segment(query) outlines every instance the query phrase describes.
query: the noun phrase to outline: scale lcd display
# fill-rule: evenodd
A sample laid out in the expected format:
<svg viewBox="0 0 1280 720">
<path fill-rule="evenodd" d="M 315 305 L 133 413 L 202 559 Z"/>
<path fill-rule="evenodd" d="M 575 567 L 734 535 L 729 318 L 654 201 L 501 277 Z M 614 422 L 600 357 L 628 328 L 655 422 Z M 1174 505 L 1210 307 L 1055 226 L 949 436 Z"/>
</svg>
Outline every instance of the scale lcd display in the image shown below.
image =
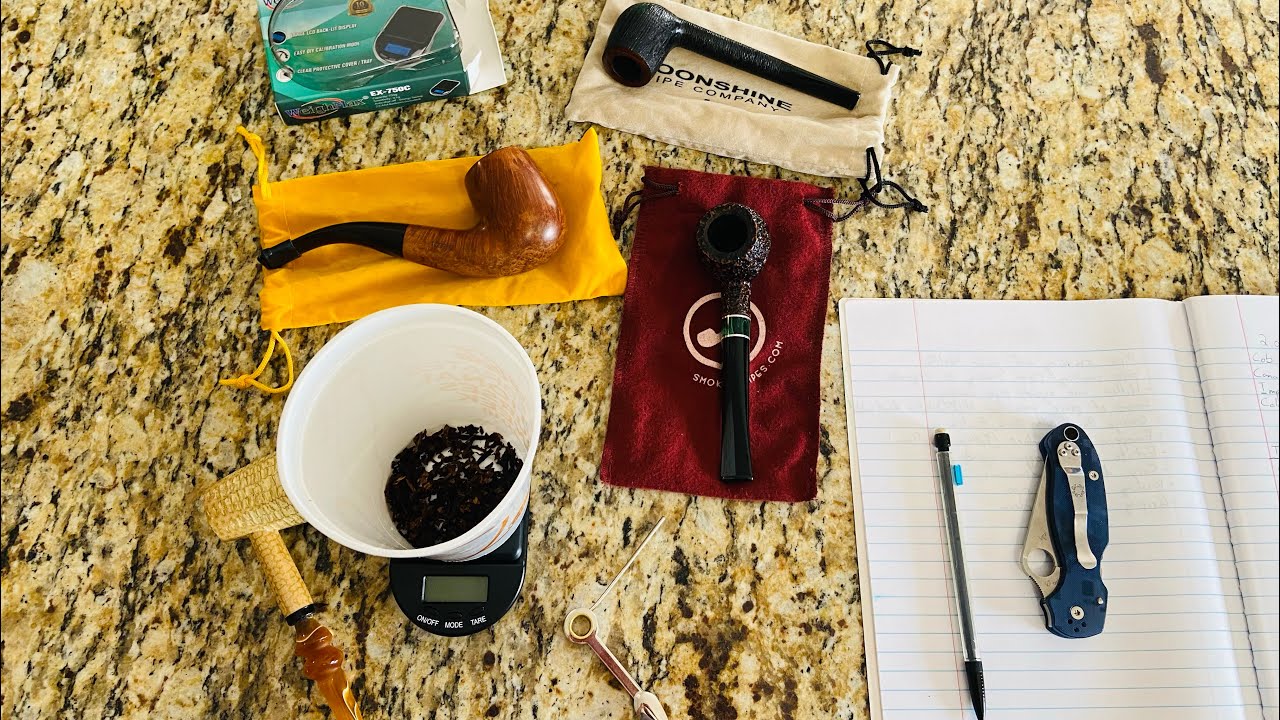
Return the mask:
<svg viewBox="0 0 1280 720">
<path fill-rule="evenodd" d="M 430 603 L 470 603 L 483 602 L 487 600 L 488 587 L 488 576 L 428 576 L 424 578 L 423 601 Z"/>
</svg>

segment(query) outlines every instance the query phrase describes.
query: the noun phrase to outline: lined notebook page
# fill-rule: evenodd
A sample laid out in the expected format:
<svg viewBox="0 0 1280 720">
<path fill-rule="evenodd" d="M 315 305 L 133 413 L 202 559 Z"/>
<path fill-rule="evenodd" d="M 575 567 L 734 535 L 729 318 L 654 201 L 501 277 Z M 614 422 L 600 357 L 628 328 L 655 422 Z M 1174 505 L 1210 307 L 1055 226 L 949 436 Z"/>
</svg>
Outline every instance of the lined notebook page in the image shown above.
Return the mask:
<svg viewBox="0 0 1280 720">
<path fill-rule="evenodd" d="M 1243 596 L 1259 685 L 1268 720 L 1280 720 L 1280 637 L 1277 606 L 1280 602 L 1280 495 L 1277 477 L 1280 435 L 1280 334 L 1280 299 L 1273 297 L 1208 297 L 1189 300 L 1185 303 L 1192 332 Z"/>
<path fill-rule="evenodd" d="M 880 300 L 843 300 L 841 309 L 857 529 L 872 716 L 886 720 L 972 718 L 962 668 L 930 439 L 937 426 L 951 431 L 955 461 L 963 465 L 965 484 L 957 493 L 991 718 L 1126 720 L 1260 719 L 1262 715 L 1242 600 L 1189 327 L 1180 304 L 1137 300 L 1068 303 Z M 1068 420 L 1084 427 L 1098 448 L 1106 475 L 1111 539 L 1101 564 L 1110 595 L 1107 628 L 1097 637 L 1078 641 L 1058 638 L 1045 631 L 1035 586 L 1018 565 L 1028 516 L 1043 464 L 1035 445 L 1048 430 Z"/>
</svg>

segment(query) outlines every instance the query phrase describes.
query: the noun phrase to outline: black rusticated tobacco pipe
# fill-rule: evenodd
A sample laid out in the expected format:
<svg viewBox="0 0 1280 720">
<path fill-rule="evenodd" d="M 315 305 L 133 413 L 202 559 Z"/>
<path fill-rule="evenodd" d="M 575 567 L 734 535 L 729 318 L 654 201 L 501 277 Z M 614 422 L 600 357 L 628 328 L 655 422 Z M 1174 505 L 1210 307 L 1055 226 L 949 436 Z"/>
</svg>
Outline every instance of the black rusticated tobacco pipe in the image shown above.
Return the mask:
<svg viewBox="0 0 1280 720">
<path fill-rule="evenodd" d="M 605 68 L 609 75 L 622 84 L 633 87 L 643 86 L 651 80 L 672 48 L 678 47 L 850 110 L 855 107 L 859 99 L 858 92 L 738 42 L 681 19 L 663 7 L 654 3 L 642 2 L 626 8 L 619 16 L 608 38 L 603 56 Z"/>
<path fill-rule="evenodd" d="M 720 286 L 722 309 L 721 345 L 722 355 L 721 383 L 722 387 L 721 453 L 720 474 L 724 482 L 750 481 L 753 477 L 749 432 L 748 369 L 751 324 L 750 295 L 751 282 L 763 268 L 771 243 L 767 227 L 762 217 L 754 210 L 742 204 L 726 203 L 711 209 L 700 219 L 696 232 L 697 247 L 700 259 Z"/>
</svg>

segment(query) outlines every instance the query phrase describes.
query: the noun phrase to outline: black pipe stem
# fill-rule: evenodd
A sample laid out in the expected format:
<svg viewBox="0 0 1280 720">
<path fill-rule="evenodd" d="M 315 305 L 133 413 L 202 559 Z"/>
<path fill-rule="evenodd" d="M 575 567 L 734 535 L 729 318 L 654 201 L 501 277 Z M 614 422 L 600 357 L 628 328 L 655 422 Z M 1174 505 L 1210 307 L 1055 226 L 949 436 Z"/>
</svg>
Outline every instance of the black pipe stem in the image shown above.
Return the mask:
<svg viewBox="0 0 1280 720">
<path fill-rule="evenodd" d="M 733 336 L 722 339 L 721 401 L 722 409 L 721 427 L 722 433 L 720 471 L 721 480 L 727 482 L 743 482 L 752 480 L 753 476 L 750 447 L 749 429 L 748 362 L 750 351 L 748 338 Z"/>
<path fill-rule="evenodd" d="M 678 45 L 689 51 L 805 94 L 849 110 L 854 110 L 861 96 L 857 91 L 827 79 L 773 56 L 691 23 L 685 23 Z"/>
<path fill-rule="evenodd" d="M 354 244 L 376 250 L 395 257 L 403 257 L 403 240 L 407 225 L 399 223 L 373 222 L 351 222 L 324 227 L 298 237 L 264 249 L 258 255 L 259 264 L 268 269 L 279 269 L 308 251 L 331 244 Z"/>
</svg>

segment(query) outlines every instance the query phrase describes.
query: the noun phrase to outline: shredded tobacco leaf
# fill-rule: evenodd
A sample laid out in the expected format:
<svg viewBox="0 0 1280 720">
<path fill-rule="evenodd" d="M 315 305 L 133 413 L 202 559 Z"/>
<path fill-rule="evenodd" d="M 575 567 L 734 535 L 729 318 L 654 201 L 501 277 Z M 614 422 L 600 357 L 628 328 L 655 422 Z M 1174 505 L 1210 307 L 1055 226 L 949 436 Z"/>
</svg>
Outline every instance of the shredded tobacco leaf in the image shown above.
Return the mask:
<svg viewBox="0 0 1280 720">
<path fill-rule="evenodd" d="M 455 427 L 447 425 L 433 433 L 422 431 L 393 460 L 384 495 L 394 524 L 405 539 L 416 548 L 435 545 L 457 537 L 481 522 L 501 501 L 512 486 L 523 465 L 512 446 L 497 433 L 487 433 L 477 425 Z"/>
</svg>

